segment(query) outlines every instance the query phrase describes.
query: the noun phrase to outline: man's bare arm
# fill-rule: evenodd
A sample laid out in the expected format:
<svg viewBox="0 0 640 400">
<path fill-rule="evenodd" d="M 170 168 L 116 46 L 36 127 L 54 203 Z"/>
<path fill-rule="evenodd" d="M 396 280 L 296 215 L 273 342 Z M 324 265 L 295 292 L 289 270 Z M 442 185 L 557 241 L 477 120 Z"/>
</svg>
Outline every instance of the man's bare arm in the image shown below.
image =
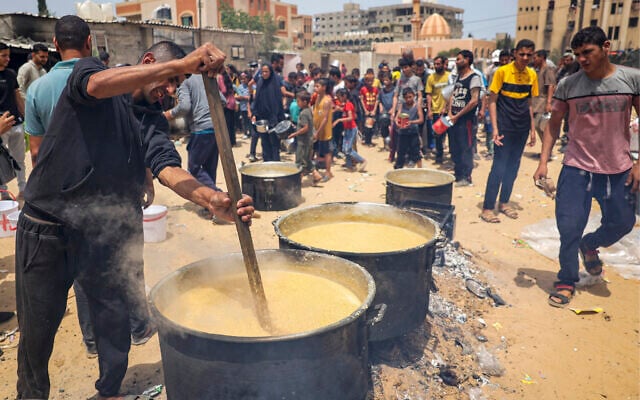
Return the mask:
<svg viewBox="0 0 640 400">
<path fill-rule="evenodd" d="M 186 74 L 192 74 L 204 72 L 217 72 L 224 63 L 226 55 L 211 43 L 206 43 L 183 58 L 160 63 L 143 64 L 125 67 L 107 69 L 94 74 L 90 77 L 87 86 L 88 94 L 99 99 L 108 98 L 131 92 L 134 88 L 139 88 L 150 83 L 159 81 Z M 146 57 L 152 60 L 154 56 L 149 53 L 143 56 L 143 61 Z"/>
</svg>

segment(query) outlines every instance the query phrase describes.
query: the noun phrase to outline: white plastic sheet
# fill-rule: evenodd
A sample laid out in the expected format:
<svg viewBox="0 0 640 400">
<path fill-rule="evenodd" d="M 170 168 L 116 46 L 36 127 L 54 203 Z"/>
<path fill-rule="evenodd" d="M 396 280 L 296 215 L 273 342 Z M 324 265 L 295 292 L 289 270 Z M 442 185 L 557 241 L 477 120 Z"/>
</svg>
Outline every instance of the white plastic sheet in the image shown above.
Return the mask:
<svg viewBox="0 0 640 400">
<path fill-rule="evenodd" d="M 627 279 L 636 279 L 640 280 L 640 227 L 636 225 L 633 230 L 619 241 L 608 248 L 599 248 L 600 256 L 606 265 L 614 269 L 622 276 Z M 560 246 L 559 235 L 555 219 L 547 219 L 525 227 L 522 232 L 521 238 L 527 242 L 529 246 L 541 254 L 552 259 L 557 260 Z M 585 230 L 585 234 L 593 231 L 600 225 L 601 214 L 594 212 L 590 217 L 587 226 Z"/>
</svg>

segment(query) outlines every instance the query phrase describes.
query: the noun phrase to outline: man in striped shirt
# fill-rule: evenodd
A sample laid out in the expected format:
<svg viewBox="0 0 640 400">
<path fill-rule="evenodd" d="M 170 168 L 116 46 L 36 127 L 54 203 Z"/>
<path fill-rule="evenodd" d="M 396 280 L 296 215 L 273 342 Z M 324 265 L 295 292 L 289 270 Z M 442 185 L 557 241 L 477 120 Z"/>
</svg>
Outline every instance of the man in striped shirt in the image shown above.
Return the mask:
<svg viewBox="0 0 640 400">
<path fill-rule="evenodd" d="M 491 170 L 487 182 L 482 212 L 479 217 L 486 222 L 493 223 L 501 222 L 499 218 L 494 214 L 496 199 L 500 191 L 498 211 L 510 218 L 515 219 L 519 217 L 515 209 L 508 205 L 520 164 L 521 159 L 528 136 L 530 137 L 529 146 L 535 145 L 536 135 L 532 107 L 532 97 L 538 96 L 538 85 L 536 71 L 527 66 L 533 57 L 535 46 L 533 42 L 524 38 L 517 43 L 515 51 L 515 61 L 501 67 L 496 70 L 490 86 L 490 97 L 489 101 L 490 113 L 493 128 L 494 156 Z"/>
</svg>

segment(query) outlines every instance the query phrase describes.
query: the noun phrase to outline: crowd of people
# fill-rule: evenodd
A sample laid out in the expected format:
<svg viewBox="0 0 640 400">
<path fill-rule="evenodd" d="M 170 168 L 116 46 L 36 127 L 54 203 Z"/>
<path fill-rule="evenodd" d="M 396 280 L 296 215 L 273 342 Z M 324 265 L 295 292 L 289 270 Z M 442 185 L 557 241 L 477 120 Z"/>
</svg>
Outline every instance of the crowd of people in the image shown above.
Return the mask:
<svg viewBox="0 0 640 400">
<path fill-rule="evenodd" d="M 127 287 L 109 277 L 126 266 L 133 282 L 142 282 L 141 208 L 154 200 L 153 178 L 223 219 L 231 220 L 229 198 L 217 186 L 218 151 L 201 73 L 216 73 L 231 145 L 237 146 L 237 135 L 250 141 L 248 161 L 280 161 L 282 138 L 269 130 L 287 118 L 296 125 L 285 140 L 295 142 L 295 162 L 314 185 L 334 178 L 332 167 L 342 159 L 345 172 L 366 171 L 367 161 L 358 151 L 358 146 L 380 146 L 392 168 L 422 167 L 425 160 L 451 167 L 458 189 L 473 185 L 474 162 L 485 158 L 492 163 L 486 186 L 480 219 L 487 223 L 500 223 L 500 216 L 519 218 L 509 202 L 525 147 L 541 139 L 540 163 L 534 177 L 538 185 L 548 179 L 546 163 L 555 158 L 552 150 L 559 137 L 565 156 L 557 190 L 556 217 L 560 233 L 560 271 L 548 304 L 556 306 L 568 305 L 578 279 L 578 254 L 591 275 L 600 275 L 603 268 L 596 249 L 616 242 L 633 227 L 635 219 L 630 197 L 639 190 L 640 166 L 630 158 L 628 129 L 632 108 L 639 111 L 640 70 L 612 65 L 607 56 L 610 44 L 600 27 L 585 28 L 576 34 L 557 68 L 531 40 L 520 40 L 513 49 L 496 50 L 486 71 L 477 69 L 472 51 L 459 50 L 453 63 L 442 55 L 432 60 L 415 59 L 409 50 L 393 65 L 385 61 L 363 72 L 337 64 L 324 71 L 315 63 L 298 63 L 295 70 L 283 77 L 284 56 L 275 52 L 268 63 L 251 63 L 241 72 L 214 46 L 208 43 L 188 54 L 171 42 L 160 42 L 144 52 L 138 65 L 109 68 L 108 53 L 92 59 L 89 26 L 78 17 L 66 16 L 57 21 L 54 42 L 63 59 L 46 74 L 47 47 L 35 45 L 29 61 L 16 73 L 7 68 L 10 49 L 0 42 L 0 99 L 2 139 L 18 165 L 18 198 L 25 201 L 17 230 L 16 257 L 17 304 L 20 327 L 18 398 L 47 398 L 49 387 L 47 365 L 70 285 L 75 288 L 86 351 L 99 356 L 101 368 L 96 387 L 102 400 L 116 396 L 126 368 L 129 345 L 143 343 L 154 333 L 139 286 Z M 180 157 L 168 137 L 169 121 L 183 116 L 189 132 L 187 172 L 182 170 Z M 593 196 L 602 205 L 602 225 L 596 232 L 583 235 Z M 28 134 L 34 170 L 26 181 L 24 131 Z M 249 223 L 253 210 L 249 197 L 238 202 L 238 213 Z M 121 225 L 117 238 L 102 229 L 115 222 Z M 485 151 L 478 151 L 478 129 L 486 133 Z M 48 237 L 46 251 L 37 251 L 42 236 Z M 103 212 L 117 202 L 119 209 Z"/>
</svg>

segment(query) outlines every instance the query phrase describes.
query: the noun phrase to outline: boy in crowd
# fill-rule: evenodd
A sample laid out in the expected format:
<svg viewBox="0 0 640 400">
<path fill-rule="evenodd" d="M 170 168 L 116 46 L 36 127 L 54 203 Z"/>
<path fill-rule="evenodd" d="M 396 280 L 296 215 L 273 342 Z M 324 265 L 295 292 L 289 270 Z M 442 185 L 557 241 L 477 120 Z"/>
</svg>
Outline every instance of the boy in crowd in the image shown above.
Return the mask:
<svg viewBox="0 0 640 400">
<path fill-rule="evenodd" d="M 398 107 L 396 115 L 396 123 L 398 127 L 398 138 L 397 157 L 394 165 L 394 169 L 399 169 L 404 166 L 405 158 L 416 164 L 418 168 L 422 168 L 422 160 L 420 154 L 420 139 L 418 126 L 423 123 L 424 119 L 422 107 L 417 104 L 415 100 L 415 93 L 411 87 L 405 87 L 402 91 L 403 102 Z M 407 118 L 401 118 L 406 114 Z"/>
<path fill-rule="evenodd" d="M 300 110 L 297 121 L 298 130 L 288 136 L 289 139 L 296 138 L 296 165 L 302 168 L 303 175 L 311 174 L 314 184 L 322 180 L 323 176 L 316 170 L 312 162 L 312 146 L 314 134 L 313 119 L 311 108 L 309 108 L 310 96 L 304 89 L 297 92 L 295 102 Z"/>
<path fill-rule="evenodd" d="M 364 131 L 364 144 L 368 146 L 373 146 L 372 139 L 375 127 L 375 124 L 366 123 L 367 118 L 375 121 L 377 106 L 378 108 L 378 96 L 379 92 L 377 88 L 373 87 L 374 74 L 368 72 L 364 78 L 364 84 L 360 91 L 359 99 L 364 111 L 365 124 Z"/>
<path fill-rule="evenodd" d="M 341 105 L 343 110 L 341 118 L 334 120 L 333 125 L 335 126 L 340 123 L 342 124 L 344 137 L 342 150 L 346 158 L 345 167 L 352 172 L 355 168 L 354 164 L 361 164 L 360 170 L 363 171 L 366 166 L 366 160 L 355 151 L 353 147 L 357 134 L 357 126 L 355 120 L 355 106 L 347 97 L 347 91 L 344 89 L 339 89 L 336 94 L 337 100 Z"/>
</svg>

